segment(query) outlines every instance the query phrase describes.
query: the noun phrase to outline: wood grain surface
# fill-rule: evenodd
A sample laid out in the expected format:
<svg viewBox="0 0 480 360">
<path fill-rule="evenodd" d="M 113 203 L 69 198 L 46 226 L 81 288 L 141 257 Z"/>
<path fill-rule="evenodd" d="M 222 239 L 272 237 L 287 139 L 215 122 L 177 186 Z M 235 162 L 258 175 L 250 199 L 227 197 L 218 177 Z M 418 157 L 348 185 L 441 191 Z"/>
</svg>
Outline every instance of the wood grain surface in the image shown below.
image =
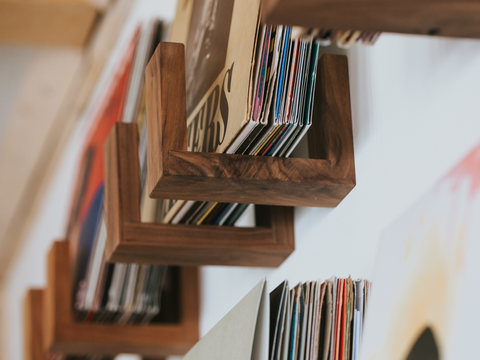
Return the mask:
<svg viewBox="0 0 480 360">
<path fill-rule="evenodd" d="M 185 64 L 184 44 L 162 42 L 158 46 L 145 71 L 146 92 L 150 98 L 146 102 L 147 124 L 147 155 L 148 167 L 147 184 L 150 190 L 157 186 L 159 178 L 169 171 L 169 153 L 162 150 L 187 150 L 186 105 Z"/>
<path fill-rule="evenodd" d="M 140 194 L 138 148 L 138 130 L 135 124 L 117 123 L 111 132 L 104 146 L 105 172 L 105 206 L 107 235 L 106 254 L 108 261 L 115 262 L 195 266 L 200 265 L 220 265 L 277 267 L 295 250 L 293 223 L 293 207 L 263 207 L 256 212 L 261 219 L 257 222 L 260 226 L 246 228 L 206 225 L 199 226 L 195 225 L 140 223 Z"/>
<path fill-rule="evenodd" d="M 150 264 L 207 265 L 253 266 L 270 267 L 278 267 L 295 249 L 293 226 L 293 208 L 287 207 L 275 207 L 270 209 L 274 213 L 270 216 L 274 224 L 267 226 L 261 226 L 246 228 L 209 225 L 189 225 L 130 223 L 124 224 L 124 238 L 111 255 L 110 260 L 118 262 L 134 262 Z"/>
<path fill-rule="evenodd" d="M 104 145 L 104 169 L 105 185 L 105 216 L 108 238 L 106 249 L 107 258 L 119 244 L 123 238 L 123 224 L 127 222 L 140 222 L 140 183 L 138 149 L 138 133 L 136 124 L 132 123 L 128 124 L 120 123 L 113 128 Z"/>
<path fill-rule="evenodd" d="M 24 304 L 24 350 L 25 360 L 47 360 L 46 352 L 43 349 L 43 301 L 44 290 L 40 289 L 30 289 L 26 296 Z"/>
<path fill-rule="evenodd" d="M 150 197 L 155 198 L 263 204 L 269 205 L 335 207 L 355 185 L 353 142 L 347 58 L 340 55 L 324 55 L 320 60 L 320 68 L 317 80 L 313 128 L 309 131 L 310 159 L 268 157 L 190 152 L 186 150 L 186 134 L 184 66 L 177 66 L 184 59 L 183 45 L 164 43 L 154 54 L 147 69 L 147 117 L 149 185 Z M 175 100 L 175 111 L 169 111 L 170 106 Z"/>
<path fill-rule="evenodd" d="M 448 36 L 453 37 L 480 38 L 480 2 L 468 0 L 445 0 L 441 1 L 425 0 L 385 0 L 381 1 L 377 0 L 262 0 L 262 18 L 265 23 L 327 28 L 345 30 L 381 31 L 386 32 Z"/>
<path fill-rule="evenodd" d="M 186 267 L 180 268 L 180 322 L 173 324 L 134 325 L 96 324 L 77 323 L 73 320 L 72 311 L 72 288 L 69 259 L 68 241 L 55 242 L 48 256 L 48 280 L 44 308 L 46 316 L 44 327 L 44 349 L 54 353 L 77 354 L 96 354 L 115 355 L 121 353 L 131 353 L 149 356 L 163 357 L 171 355 L 183 355 L 198 341 L 199 299 L 198 270 L 194 267 Z"/>
</svg>

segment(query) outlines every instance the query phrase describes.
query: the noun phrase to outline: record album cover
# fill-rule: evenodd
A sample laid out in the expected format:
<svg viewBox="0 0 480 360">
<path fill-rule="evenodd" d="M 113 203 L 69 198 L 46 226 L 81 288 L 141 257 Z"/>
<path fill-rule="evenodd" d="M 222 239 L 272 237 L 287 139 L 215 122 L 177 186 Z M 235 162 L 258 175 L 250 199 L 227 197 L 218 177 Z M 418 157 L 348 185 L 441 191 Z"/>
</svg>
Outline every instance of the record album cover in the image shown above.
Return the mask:
<svg viewBox="0 0 480 360">
<path fill-rule="evenodd" d="M 170 41 L 184 43 L 186 47 L 186 79 L 188 142 L 189 150 L 203 152 L 223 152 L 248 119 L 248 107 L 249 91 L 254 65 L 256 35 L 259 23 L 259 0 L 253 0 L 180 0 L 177 6 L 177 12 L 170 36 Z"/>
</svg>

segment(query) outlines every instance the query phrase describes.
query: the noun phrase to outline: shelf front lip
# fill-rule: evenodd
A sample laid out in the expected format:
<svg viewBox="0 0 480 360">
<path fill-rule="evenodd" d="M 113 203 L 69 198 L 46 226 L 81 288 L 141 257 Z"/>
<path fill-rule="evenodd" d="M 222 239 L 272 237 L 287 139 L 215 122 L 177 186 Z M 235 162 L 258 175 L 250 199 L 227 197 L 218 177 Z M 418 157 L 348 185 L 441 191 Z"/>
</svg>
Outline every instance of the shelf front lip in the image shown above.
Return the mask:
<svg viewBox="0 0 480 360">
<path fill-rule="evenodd" d="M 336 170 L 331 161 L 326 159 L 319 159 L 286 157 L 259 156 L 235 154 L 228 154 L 208 152 L 197 152 L 177 150 L 169 150 L 168 168 L 164 171 L 164 175 L 171 176 L 181 176 L 205 178 L 221 178 L 300 183 L 315 183 L 326 181 L 334 184 L 343 179 L 337 179 Z"/>
<path fill-rule="evenodd" d="M 295 249 L 294 243 L 280 243 L 272 228 L 262 226 L 245 228 L 233 227 L 220 227 L 212 225 L 201 225 L 124 223 L 124 239 L 115 246 L 109 256 L 110 261 L 117 262 L 123 262 L 131 260 L 132 254 L 136 254 L 136 263 L 193 266 L 211 265 L 236 266 L 278 267 Z M 180 230 L 184 230 L 180 236 L 176 235 Z"/>
<path fill-rule="evenodd" d="M 336 207 L 355 185 L 354 171 L 343 166 L 332 166 L 331 160 L 317 159 L 267 157 L 210 153 L 197 153 L 186 151 L 177 151 L 169 150 L 169 167 L 157 181 L 156 185 L 150 193 L 151 198 L 164 199 L 245 203 L 284 206 Z M 198 162 L 202 166 L 195 166 Z"/>
<path fill-rule="evenodd" d="M 183 338 L 184 328 L 180 325 L 171 324 L 153 325 L 122 325 L 122 335 L 118 336 L 118 327 L 121 325 L 109 324 L 85 324 L 73 322 L 64 327 L 62 332 L 58 333 L 54 343 L 51 349 L 52 352 L 82 355 L 88 355 L 89 351 L 84 349 L 91 349 L 97 347 L 96 354 L 112 355 L 122 353 L 135 353 L 139 351 L 139 347 L 143 348 L 142 355 L 183 355 L 191 348 L 192 342 Z M 171 339 L 175 337 L 174 346 L 168 343 L 162 344 L 161 349 L 158 344 L 154 344 L 150 341 L 145 340 L 153 330 L 158 337 L 166 336 Z M 115 335 L 109 336 L 113 326 L 116 328 Z M 100 332 L 103 335 L 101 339 L 97 336 Z M 136 342 L 131 342 L 133 338 Z"/>
<path fill-rule="evenodd" d="M 122 228 L 123 238 L 107 249 L 106 258 L 111 262 L 120 262 L 148 264 L 191 266 L 202 266 L 209 265 L 232 266 L 278 267 L 295 249 L 295 242 L 286 242 L 278 237 L 273 228 L 263 226 L 243 228 L 227 226 L 223 227 L 209 225 L 155 224 L 133 222 L 126 222 Z M 179 236 L 179 230 L 183 230 Z"/>
<path fill-rule="evenodd" d="M 325 207 L 336 207 L 356 185 L 354 180 L 342 178 L 328 179 L 320 174 L 318 182 L 309 182 L 289 181 L 274 179 L 251 179 L 240 177 L 236 178 L 218 177 L 209 177 L 190 175 L 171 175 L 167 174 L 162 177 L 150 194 L 150 198 L 180 200 L 202 201 L 228 203 L 237 203 L 280 206 Z M 259 192 L 263 192 L 263 196 L 259 196 Z"/>
<path fill-rule="evenodd" d="M 161 245 L 164 248 L 180 248 L 211 249 L 212 247 L 225 249 L 254 248 L 262 249 L 270 246 L 277 245 L 274 239 L 272 228 L 263 226 L 251 227 L 244 227 L 204 225 L 166 224 L 144 223 L 128 222 L 124 224 L 124 237 L 122 243 L 150 246 L 157 246 Z M 142 234 L 141 240 L 137 240 L 139 232 Z M 196 242 L 197 238 L 202 238 L 202 242 Z M 182 235 L 178 235 L 180 231 Z M 147 233 L 154 233 L 150 235 Z"/>
<path fill-rule="evenodd" d="M 275 268 L 281 265 L 285 260 L 295 249 L 287 245 L 261 249 L 236 249 L 236 250 L 217 248 L 218 249 L 192 249 L 189 255 L 185 254 L 185 249 L 164 249 L 160 252 L 147 252 L 136 262 L 141 263 L 150 264 L 154 263 L 168 265 L 203 266 L 207 264 L 210 266 L 243 266 L 269 268 Z M 113 261 L 126 261 L 132 258 L 132 252 L 138 252 L 138 246 L 122 243 L 115 250 L 111 257 Z M 218 252 L 224 252 L 219 255 Z M 152 247 L 154 251 L 157 249 Z"/>
</svg>

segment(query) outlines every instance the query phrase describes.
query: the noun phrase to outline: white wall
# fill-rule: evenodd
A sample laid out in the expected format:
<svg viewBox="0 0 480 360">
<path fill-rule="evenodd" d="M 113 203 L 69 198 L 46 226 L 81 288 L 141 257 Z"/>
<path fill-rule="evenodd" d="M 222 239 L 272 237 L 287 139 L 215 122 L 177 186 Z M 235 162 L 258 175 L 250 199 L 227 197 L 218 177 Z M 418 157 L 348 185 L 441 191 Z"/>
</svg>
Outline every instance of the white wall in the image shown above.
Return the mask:
<svg viewBox="0 0 480 360">
<path fill-rule="evenodd" d="M 17 94 L 19 85 L 20 85 L 23 73 L 27 66 L 29 59 L 35 54 L 36 50 L 34 47 L 7 45 L 0 45 L 0 139 L 1 137 L 3 128 L 5 125 L 11 113 L 13 103 Z"/>
<path fill-rule="evenodd" d="M 358 45 L 348 51 L 353 116 L 357 186 L 336 209 L 300 208 L 295 209 L 295 229 L 297 250 L 277 269 L 208 267 L 202 268 L 201 333 L 205 333 L 224 315 L 263 277 L 268 277 L 270 290 L 287 277 L 291 284 L 302 281 L 329 277 L 333 275 L 371 278 L 378 244 L 382 230 L 390 224 L 457 162 L 480 140 L 480 41 L 442 39 L 384 34 L 374 47 Z M 45 284 L 45 252 L 51 240 L 62 236 L 75 167 L 82 132 L 79 128 L 75 140 L 60 167 L 59 172 L 45 201 L 44 209 L 37 225 L 30 235 L 23 253 L 14 262 L 6 283 L 5 304 L 2 309 L 3 326 L 9 327 L 2 350 L 3 359 L 22 359 L 22 345 L 21 302 L 28 286 Z"/>
</svg>

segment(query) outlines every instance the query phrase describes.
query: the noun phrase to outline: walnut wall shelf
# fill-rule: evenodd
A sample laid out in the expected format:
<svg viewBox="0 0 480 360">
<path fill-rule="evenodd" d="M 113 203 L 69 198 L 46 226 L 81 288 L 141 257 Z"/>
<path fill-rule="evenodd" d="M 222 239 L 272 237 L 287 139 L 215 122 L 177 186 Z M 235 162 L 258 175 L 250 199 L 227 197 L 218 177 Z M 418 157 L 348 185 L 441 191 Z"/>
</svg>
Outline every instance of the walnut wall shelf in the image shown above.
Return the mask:
<svg viewBox="0 0 480 360">
<path fill-rule="evenodd" d="M 205 153 L 187 151 L 186 100 L 184 48 L 182 44 L 160 43 L 146 69 L 147 135 L 148 187 L 151 198 L 262 204 L 266 205 L 334 207 L 346 196 L 355 185 L 354 155 L 347 57 L 338 55 L 324 55 L 320 60 L 317 78 L 313 124 L 308 132 L 309 159 Z"/>
<path fill-rule="evenodd" d="M 140 219 L 140 183 L 138 149 L 138 132 L 136 124 L 128 124 L 118 123 L 114 128 L 107 139 L 104 150 L 105 180 L 105 216 L 107 231 L 106 256 L 109 261 L 116 262 L 176 265 L 202 265 L 279 266 L 294 249 L 293 212 L 292 207 L 263 207 L 262 211 L 257 211 L 257 227 L 243 228 L 227 226 L 142 223 Z"/>
<path fill-rule="evenodd" d="M 180 322 L 169 324 L 134 325 L 94 324 L 78 323 L 74 321 L 72 311 L 72 286 L 70 272 L 68 241 L 55 242 L 48 256 L 48 283 L 44 298 L 44 306 L 45 322 L 43 330 L 44 342 L 44 349 L 52 353 L 85 355 L 83 354 L 115 355 L 121 353 L 132 353 L 147 356 L 162 357 L 172 355 L 183 355 L 198 341 L 199 301 L 198 272 L 196 268 L 180 268 Z"/>
<path fill-rule="evenodd" d="M 306 0 L 261 0 L 263 22 L 273 24 L 281 24 L 347 30 L 378 31 L 400 33 L 434 35 L 471 38 L 480 38 L 480 2 L 467 0 L 444 0 L 440 1 L 422 0 Z"/>
<path fill-rule="evenodd" d="M 26 296 L 24 304 L 24 356 L 25 360 L 46 360 L 47 358 L 45 351 L 43 349 L 43 304 L 44 290 L 40 289 L 30 289 Z"/>
</svg>

